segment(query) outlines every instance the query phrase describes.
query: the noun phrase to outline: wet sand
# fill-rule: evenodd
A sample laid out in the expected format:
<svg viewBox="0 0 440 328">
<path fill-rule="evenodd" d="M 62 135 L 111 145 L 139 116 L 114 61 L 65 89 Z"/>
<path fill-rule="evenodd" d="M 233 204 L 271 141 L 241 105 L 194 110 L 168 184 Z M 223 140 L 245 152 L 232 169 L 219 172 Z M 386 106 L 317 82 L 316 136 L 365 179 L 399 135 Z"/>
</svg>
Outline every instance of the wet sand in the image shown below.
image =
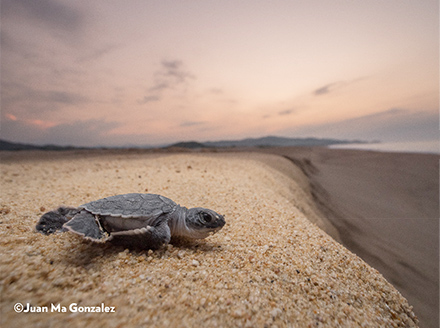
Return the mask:
<svg viewBox="0 0 440 328">
<path fill-rule="evenodd" d="M 415 327 L 417 321 L 408 302 L 382 275 L 344 247 L 318 227 L 327 225 L 319 216 L 307 188 L 307 177 L 284 157 L 256 154 L 211 154 L 151 155 L 133 152 L 93 154 L 71 152 L 59 153 L 2 155 L 0 221 L 1 324 L 6 327 L 35 326 L 50 327 L 69 326 L 120 327 L 124 326 L 219 327 L 333 327 L 382 326 Z M 70 233 L 47 236 L 34 232 L 35 224 L 41 214 L 61 204 L 76 205 L 107 196 L 129 192 L 145 192 L 162 194 L 187 207 L 202 206 L 213 209 L 226 216 L 227 224 L 219 233 L 204 240 L 194 241 L 175 241 L 158 251 L 125 250 L 111 245 L 94 244 Z M 13 307 L 21 302 L 27 310 L 49 309 L 47 313 L 17 313 Z M 104 309 L 115 307 L 115 313 L 76 313 L 74 309 Z"/>
<path fill-rule="evenodd" d="M 328 218 L 337 229 L 343 244 L 383 274 L 412 304 L 420 320 L 420 327 L 438 327 L 439 323 L 439 155 L 427 154 L 393 153 L 349 150 L 338 150 L 322 148 L 275 148 L 268 150 L 286 157 L 299 166 L 308 177 L 315 201 L 324 217 Z"/>
</svg>

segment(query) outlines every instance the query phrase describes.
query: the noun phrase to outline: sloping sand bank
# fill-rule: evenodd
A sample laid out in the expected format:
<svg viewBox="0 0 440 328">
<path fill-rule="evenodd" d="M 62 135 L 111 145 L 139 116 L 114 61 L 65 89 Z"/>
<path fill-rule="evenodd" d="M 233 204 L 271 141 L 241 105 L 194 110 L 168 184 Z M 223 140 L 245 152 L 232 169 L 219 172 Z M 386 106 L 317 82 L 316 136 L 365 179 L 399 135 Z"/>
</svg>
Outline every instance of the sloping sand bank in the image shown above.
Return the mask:
<svg viewBox="0 0 440 328">
<path fill-rule="evenodd" d="M 308 207 L 298 183 L 267 165 L 248 156 L 180 155 L 151 156 L 135 154 L 96 156 L 72 153 L 57 159 L 3 160 L 1 182 L 1 318 L 3 327 L 85 327 L 161 326 L 188 327 L 270 327 L 334 327 L 381 326 L 416 327 L 416 320 L 411 308 L 401 294 L 376 271 L 305 218 L 299 208 Z M 162 194 L 187 207 L 202 206 L 213 209 L 226 216 L 227 224 L 219 233 L 204 240 L 189 242 L 178 241 L 159 251 L 130 251 L 108 245 L 96 245 L 70 233 L 46 236 L 33 232 L 35 223 L 43 212 L 61 204 L 76 205 L 107 196 L 129 192 L 145 192 Z M 43 313 L 15 313 L 22 303 L 26 310 L 48 310 Z M 105 310 L 114 306 L 115 313 L 77 312 L 95 309 Z"/>
<path fill-rule="evenodd" d="M 397 153 L 300 147 L 269 148 L 267 151 L 285 156 L 301 167 L 308 177 L 309 187 L 321 212 L 340 232 L 339 238 L 345 246 L 375 268 L 404 295 L 413 306 L 419 318 L 421 327 L 439 327 L 439 170 L 440 156 L 433 154 Z"/>
</svg>

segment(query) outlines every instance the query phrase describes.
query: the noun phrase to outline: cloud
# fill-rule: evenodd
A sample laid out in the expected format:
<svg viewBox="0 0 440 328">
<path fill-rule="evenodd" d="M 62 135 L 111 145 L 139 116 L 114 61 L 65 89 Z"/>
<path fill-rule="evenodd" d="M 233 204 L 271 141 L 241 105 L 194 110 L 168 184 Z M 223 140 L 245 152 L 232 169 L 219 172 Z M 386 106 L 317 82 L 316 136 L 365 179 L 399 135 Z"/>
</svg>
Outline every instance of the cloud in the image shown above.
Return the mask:
<svg viewBox="0 0 440 328">
<path fill-rule="evenodd" d="M 313 93 L 313 94 L 317 96 L 320 95 L 326 94 L 332 91 L 338 87 L 339 85 L 340 87 L 341 82 L 336 82 L 334 83 L 328 84 L 315 90 Z"/>
<path fill-rule="evenodd" d="M 188 127 L 193 126 L 206 124 L 206 122 L 204 121 L 186 121 L 182 122 L 179 126 L 184 127 Z"/>
<path fill-rule="evenodd" d="M 178 60 L 163 60 L 161 63 L 161 68 L 154 73 L 154 82 L 152 86 L 147 89 L 147 93 L 142 99 L 137 102 L 140 104 L 144 104 L 148 102 L 154 101 L 158 101 L 162 99 L 162 93 L 168 90 L 174 90 L 179 87 L 184 86 L 188 84 L 190 80 L 195 79 L 194 75 L 188 71 L 184 69 L 184 65 L 182 61 Z"/>
<path fill-rule="evenodd" d="M 150 102 L 155 102 L 160 100 L 161 98 L 158 96 L 153 95 L 149 96 L 144 96 L 144 98 L 143 99 L 138 101 L 139 104 L 144 104 Z"/>
<path fill-rule="evenodd" d="M 289 131 L 282 131 L 285 133 L 292 133 L 293 130 L 297 136 L 304 136 L 327 137 L 351 139 L 360 139 L 369 141 L 378 140 L 392 142 L 419 141 L 438 140 L 439 136 L 439 130 L 438 126 L 439 118 L 439 114 L 437 110 L 426 111 L 418 111 L 396 107 L 383 111 L 358 117 L 335 122 L 300 127 Z"/>
<path fill-rule="evenodd" d="M 170 88 L 170 84 L 165 82 L 158 82 L 152 87 L 147 90 L 150 92 L 158 92 L 162 90 Z"/>
<path fill-rule="evenodd" d="M 1 9 L 2 29 L 1 37 L 2 55 L 2 84 L 1 104 L 3 110 L 16 114 L 37 113 L 56 110 L 64 106 L 77 106 L 90 101 L 77 87 L 82 87 L 87 76 L 87 71 L 85 67 L 75 64 L 75 54 L 84 55 L 85 33 L 87 13 L 75 7 L 74 2 L 50 0 L 3 0 Z"/>
<path fill-rule="evenodd" d="M 2 51 L 7 50 L 14 50 L 16 47 L 16 43 L 13 37 L 7 31 L 3 30 L 2 31 L 0 34 L 1 41 L 1 45 Z"/>
<path fill-rule="evenodd" d="M 373 120 L 378 119 L 383 119 L 407 113 L 410 111 L 408 109 L 396 108 L 390 108 L 390 109 L 383 111 L 354 118 L 346 120 L 343 122 L 363 121 Z"/>
<path fill-rule="evenodd" d="M 73 7 L 59 1 L 45 0 L 40 0 L 36 1 L 32 0 L 2 0 L 2 18 L 22 18 L 28 21 L 29 20 L 39 25 L 42 25 L 50 28 L 53 30 L 75 31 L 80 30 L 84 22 L 84 16 L 82 12 Z"/>
<path fill-rule="evenodd" d="M 36 100 L 52 103 L 53 102 L 65 105 L 76 105 L 81 104 L 88 101 L 87 98 L 79 94 L 70 92 L 62 91 L 54 91 L 48 90 L 50 91 L 36 91 L 35 96 Z"/>
<path fill-rule="evenodd" d="M 64 145 L 68 145 L 70 144 L 87 146 L 92 145 L 106 144 L 106 137 L 111 130 L 121 125 L 117 122 L 110 122 L 103 120 L 95 120 L 77 121 L 75 122 L 57 125 L 48 129 L 48 137 L 52 140 L 57 140 L 57 143 Z"/>
<path fill-rule="evenodd" d="M 38 120 L 33 121 L 15 120 L 7 119 L 2 121 L 1 127 L 2 133 L 2 138 L 15 142 L 30 143 L 40 145 L 54 144 L 59 145 L 91 146 L 102 145 L 111 145 L 115 141 L 115 137 L 111 136 L 110 132 L 121 124 L 117 122 L 109 122 L 105 120 L 80 120 L 69 123 L 54 125 Z"/>
<path fill-rule="evenodd" d="M 11 120 L 16 121 L 17 119 L 17 117 L 11 114 L 6 114 L 6 117 Z"/>
<path fill-rule="evenodd" d="M 288 109 L 279 111 L 275 114 L 270 113 L 262 115 L 262 119 L 267 119 L 271 118 L 275 115 L 281 116 L 285 116 L 293 114 L 296 110 L 297 109 L 292 108 L 290 109 Z"/>
<path fill-rule="evenodd" d="M 163 60 L 161 64 L 162 64 L 163 70 L 159 72 L 159 75 L 161 75 L 164 77 L 170 77 L 174 79 L 175 83 L 184 83 L 188 81 L 188 79 L 195 79 L 194 75 L 189 72 L 184 70 L 183 67 L 183 62 L 179 60 L 175 60 L 171 61 Z"/>
<path fill-rule="evenodd" d="M 2 98 L 1 102 L 3 110 L 9 112 L 13 112 L 17 107 L 28 112 L 43 112 L 56 110 L 65 106 L 77 106 L 82 105 L 90 101 L 87 97 L 75 92 L 55 90 L 41 90 L 34 88 L 29 84 L 25 84 L 10 82 L 4 82 L 2 85 Z"/>
<path fill-rule="evenodd" d="M 289 115 L 293 113 L 295 111 L 292 109 L 287 109 L 289 110 L 285 110 L 278 112 L 278 115 L 282 116 L 287 115 Z"/>
<path fill-rule="evenodd" d="M 319 96 L 327 94 L 344 87 L 363 80 L 366 78 L 364 77 L 360 77 L 362 78 L 359 78 L 347 81 L 338 81 L 331 83 L 325 85 L 314 90 L 312 94 L 315 96 Z"/>
<path fill-rule="evenodd" d="M 121 47 L 120 45 L 111 44 L 107 44 L 91 50 L 90 51 L 86 51 L 86 53 L 78 58 L 75 62 L 82 64 L 86 62 L 93 61 L 95 61 L 103 57 L 117 49 Z"/>
</svg>

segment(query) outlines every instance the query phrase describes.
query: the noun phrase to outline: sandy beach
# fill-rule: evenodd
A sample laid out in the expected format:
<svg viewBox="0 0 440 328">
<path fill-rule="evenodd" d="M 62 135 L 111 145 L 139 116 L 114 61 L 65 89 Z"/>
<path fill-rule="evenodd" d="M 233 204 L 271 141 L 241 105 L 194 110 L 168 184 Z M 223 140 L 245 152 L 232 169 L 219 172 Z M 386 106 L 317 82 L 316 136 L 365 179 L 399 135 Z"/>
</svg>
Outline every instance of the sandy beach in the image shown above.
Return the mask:
<svg viewBox="0 0 440 328">
<path fill-rule="evenodd" d="M 3 153 L 1 165 L 1 310 L 2 327 L 32 326 L 57 327 L 64 325 L 71 327 L 171 326 L 176 327 L 343 327 L 380 326 L 417 327 L 417 321 L 411 306 L 398 290 L 375 269 L 335 240 L 346 238 L 321 217 L 323 209 L 317 207 L 310 173 L 292 165 L 290 159 L 270 154 L 147 154 L 127 152 L 103 153 L 72 152 L 60 153 Z M 127 250 L 110 245 L 94 244 L 70 233 L 45 236 L 34 231 L 35 224 L 41 214 L 61 204 L 78 205 L 107 196 L 130 192 L 155 193 L 164 195 L 187 207 L 201 206 L 211 208 L 225 216 L 227 224 L 220 232 L 204 240 L 188 242 L 176 241 L 158 251 Z M 77 312 L 82 309 L 113 307 L 116 313 L 93 313 Z M 32 313 L 16 313 L 17 302 Z M 47 313 L 31 312 L 46 309 Z"/>
<path fill-rule="evenodd" d="M 285 156 L 299 166 L 308 177 L 315 202 L 324 217 L 328 218 L 337 229 L 343 244 L 379 271 L 410 301 L 419 317 L 421 327 L 438 327 L 439 321 L 439 156 L 432 154 L 396 153 L 348 150 L 335 150 L 324 148 L 272 148 L 267 151 Z"/>
</svg>

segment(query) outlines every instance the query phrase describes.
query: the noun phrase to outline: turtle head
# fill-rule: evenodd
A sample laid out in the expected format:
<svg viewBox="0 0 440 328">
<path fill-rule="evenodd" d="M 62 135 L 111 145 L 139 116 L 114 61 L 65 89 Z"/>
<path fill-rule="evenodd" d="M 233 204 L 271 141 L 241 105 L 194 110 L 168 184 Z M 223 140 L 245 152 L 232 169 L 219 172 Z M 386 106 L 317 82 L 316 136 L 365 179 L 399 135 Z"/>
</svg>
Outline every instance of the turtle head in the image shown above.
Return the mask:
<svg viewBox="0 0 440 328">
<path fill-rule="evenodd" d="M 192 208 L 188 210 L 185 220 L 186 226 L 190 233 L 192 238 L 200 239 L 205 238 L 211 234 L 213 234 L 220 230 L 225 224 L 225 220 L 223 216 L 219 214 L 212 210 L 203 208 Z"/>
</svg>

